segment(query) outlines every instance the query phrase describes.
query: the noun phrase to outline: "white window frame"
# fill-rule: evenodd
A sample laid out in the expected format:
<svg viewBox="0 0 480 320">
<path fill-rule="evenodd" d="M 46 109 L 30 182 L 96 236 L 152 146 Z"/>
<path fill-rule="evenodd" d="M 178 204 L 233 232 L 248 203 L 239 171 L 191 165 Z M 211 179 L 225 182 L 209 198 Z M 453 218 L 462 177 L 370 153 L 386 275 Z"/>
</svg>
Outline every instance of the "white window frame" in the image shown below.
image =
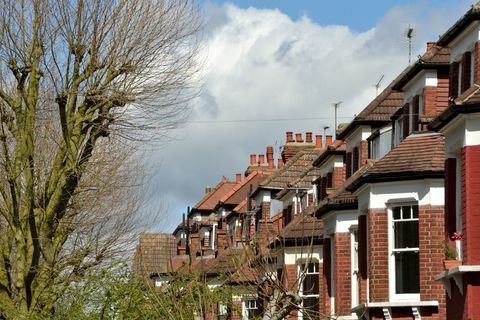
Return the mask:
<svg viewBox="0 0 480 320">
<path fill-rule="evenodd" d="M 302 307 L 303 305 L 303 298 L 315 297 L 317 298 L 319 302 L 319 307 L 320 305 L 320 270 L 314 270 L 314 272 L 309 272 L 308 269 L 308 265 L 313 263 L 314 267 L 315 268 L 318 264 L 318 269 L 320 269 L 319 261 L 315 259 L 313 259 L 309 261 L 298 261 L 297 264 L 297 277 L 298 279 L 302 278 L 302 281 L 299 285 L 299 295 L 302 299 Z M 308 274 L 316 274 L 318 278 L 319 284 L 319 293 L 317 294 L 304 295 L 303 292 L 303 281 L 305 277 Z M 303 309 L 299 311 L 298 316 L 298 320 L 303 320 Z M 307 265 L 305 269 L 304 270 L 303 265 Z"/>
<path fill-rule="evenodd" d="M 407 202 L 396 202 L 387 204 L 388 220 L 388 251 L 389 257 L 388 261 L 389 275 L 389 291 L 390 301 L 420 301 L 420 293 L 400 294 L 396 294 L 395 257 L 394 251 L 399 252 L 412 251 L 416 251 L 420 252 L 420 248 L 399 249 L 395 249 L 394 246 L 395 241 L 394 234 L 394 229 L 393 208 L 397 207 L 408 206 L 418 206 L 420 209 L 418 202 L 409 201 Z M 419 221 L 419 217 L 415 219 L 404 219 L 407 221 Z"/>
<path fill-rule="evenodd" d="M 360 299 L 359 294 L 359 253 L 358 248 L 359 250 L 358 235 L 358 225 L 354 225 L 350 227 L 351 251 L 351 298 L 352 308 L 356 307 L 359 303 Z"/>
<path fill-rule="evenodd" d="M 401 143 L 403 140 L 403 114 L 396 119 L 394 123 L 395 127 L 394 146 L 394 147 Z"/>
<path fill-rule="evenodd" d="M 248 311 L 251 310 L 258 310 L 258 297 L 254 296 L 248 296 L 250 297 L 245 297 L 242 301 L 242 316 L 243 320 L 247 320 L 252 319 L 248 317 Z M 251 308 L 251 307 L 247 305 L 250 302 L 254 302 L 255 306 L 255 308 Z"/>
</svg>

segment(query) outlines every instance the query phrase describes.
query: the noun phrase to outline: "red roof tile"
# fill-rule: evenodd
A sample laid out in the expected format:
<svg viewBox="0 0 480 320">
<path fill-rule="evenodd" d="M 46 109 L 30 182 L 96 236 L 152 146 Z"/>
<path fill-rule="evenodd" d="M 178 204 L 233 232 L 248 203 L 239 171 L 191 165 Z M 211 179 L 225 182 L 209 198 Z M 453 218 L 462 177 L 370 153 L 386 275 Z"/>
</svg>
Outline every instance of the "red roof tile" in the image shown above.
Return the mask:
<svg viewBox="0 0 480 320">
<path fill-rule="evenodd" d="M 435 133 L 423 133 L 419 134 L 412 134 L 399 144 L 384 157 L 376 162 L 372 166 L 347 188 L 349 190 L 355 189 L 365 182 L 371 182 L 400 180 L 410 180 L 430 175 L 439 176 L 443 175 L 444 165 L 444 139 L 443 135 Z"/>
<path fill-rule="evenodd" d="M 220 200 L 233 189 L 236 185 L 236 183 L 228 181 L 226 178 L 223 178 L 219 184 L 210 192 L 205 195 L 191 210 L 213 210 Z"/>
</svg>

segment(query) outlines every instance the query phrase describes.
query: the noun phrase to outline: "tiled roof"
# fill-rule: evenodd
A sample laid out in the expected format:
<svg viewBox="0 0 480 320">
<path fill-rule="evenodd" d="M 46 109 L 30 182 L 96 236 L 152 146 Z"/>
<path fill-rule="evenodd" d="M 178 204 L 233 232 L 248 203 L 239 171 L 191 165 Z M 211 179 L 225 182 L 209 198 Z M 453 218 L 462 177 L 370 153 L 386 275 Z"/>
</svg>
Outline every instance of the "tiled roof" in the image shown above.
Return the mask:
<svg viewBox="0 0 480 320">
<path fill-rule="evenodd" d="M 312 216 L 316 209 L 316 207 L 312 205 L 307 208 L 299 214 L 285 227 L 281 230 L 278 236 L 282 239 L 288 239 L 323 238 L 323 222 L 320 220 Z"/>
<path fill-rule="evenodd" d="M 301 151 L 286 163 L 281 169 L 274 173 L 268 178 L 259 185 L 266 188 L 272 188 L 277 189 L 288 188 L 292 182 L 303 174 L 305 170 L 309 168 L 312 164 L 315 159 L 324 151 L 320 149 L 310 149 L 308 150 Z"/>
<path fill-rule="evenodd" d="M 480 2 L 478 2 L 470 8 L 460 19 L 441 36 L 437 42 L 438 44 L 446 46 L 467 27 L 472 21 L 480 19 Z"/>
<path fill-rule="evenodd" d="M 171 234 L 161 233 L 141 233 L 139 237 L 139 242 L 134 253 L 132 264 L 132 271 L 136 276 L 148 277 L 153 273 L 164 273 L 172 271 L 171 268 L 171 259 L 176 253 L 176 248 L 175 239 Z"/>
<path fill-rule="evenodd" d="M 455 99 L 455 105 L 472 104 L 476 104 L 480 102 L 480 84 L 478 83 L 474 83 L 470 88 L 465 91 L 462 95 Z"/>
<path fill-rule="evenodd" d="M 236 185 L 236 183 L 228 181 L 226 178 L 222 178 L 221 182 L 211 191 L 204 196 L 191 210 L 213 210 L 220 200 L 233 189 Z"/>
<path fill-rule="evenodd" d="M 422 133 L 418 134 L 412 134 L 399 144 L 384 157 L 376 162 L 372 166 L 346 189 L 353 190 L 357 188 L 362 184 L 366 182 L 395 181 L 393 180 L 408 180 L 422 178 L 429 175 L 434 176 L 442 176 L 444 168 L 444 139 L 443 135 L 432 133 Z"/>
<path fill-rule="evenodd" d="M 219 201 L 221 204 L 232 205 L 237 205 L 241 202 L 247 197 L 250 190 L 250 186 L 252 186 L 252 190 L 255 190 L 261 182 L 265 180 L 271 173 L 267 173 L 255 171 L 252 173 L 239 183 L 233 187 L 230 191 L 223 196 Z"/>
<path fill-rule="evenodd" d="M 313 162 L 313 166 L 319 167 L 320 165 L 332 155 L 344 154 L 346 151 L 346 144 L 341 140 L 336 140 L 331 144 L 333 145 L 328 146 L 326 150 L 319 155 Z"/>
</svg>

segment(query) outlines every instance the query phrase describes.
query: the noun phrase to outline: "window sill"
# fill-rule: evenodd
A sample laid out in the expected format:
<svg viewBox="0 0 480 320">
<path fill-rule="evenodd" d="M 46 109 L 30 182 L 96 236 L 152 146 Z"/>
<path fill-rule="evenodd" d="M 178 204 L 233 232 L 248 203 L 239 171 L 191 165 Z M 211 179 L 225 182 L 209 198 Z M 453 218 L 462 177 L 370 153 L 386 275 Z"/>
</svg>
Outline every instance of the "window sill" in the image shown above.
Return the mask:
<svg viewBox="0 0 480 320">
<path fill-rule="evenodd" d="M 447 270 L 438 275 L 433 278 L 437 281 L 442 281 L 449 297 L 451 297 L 451 284 L 450 279 L 453 278 L 461 294 L 463 295 L 463 274 L 468 273 L 480 273 L 480 265 L 461 265 L 449 270 Z"/>
<path fill-rule="evenodd" d="M 395 301 L 389 302 L 391 301 L 379 302 L 371 302 L 359 305 L 351 310 L 355 312 L 359 310 L 374 308 L 384 308 L 407 307 L 435 307 L 439 305 L 439 302 L 435 300 L 429 301 L 412 301 L 406 300 L 404 301 Z"/>
</svg>

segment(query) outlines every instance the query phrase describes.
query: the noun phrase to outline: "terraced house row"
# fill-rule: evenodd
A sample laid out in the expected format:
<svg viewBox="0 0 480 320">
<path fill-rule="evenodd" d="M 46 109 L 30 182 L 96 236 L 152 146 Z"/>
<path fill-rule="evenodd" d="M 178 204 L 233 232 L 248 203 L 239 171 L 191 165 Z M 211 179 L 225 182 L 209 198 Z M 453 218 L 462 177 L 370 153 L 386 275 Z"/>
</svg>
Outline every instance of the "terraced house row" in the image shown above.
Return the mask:
<svg viewBox="0 0 480 320">
<path fill-rule="evenodd" d="M 158 235 L 143 234 L 133 262 L 138 271 L 152 271 L 152 281 L 160 285 L 169 272 L 196 270 L 212 280 L 212 285 L 235 286 L 234 309 L 220 304 L 202 316 L 208 319 L 251 319 L 257 316 L 281 316 L 288 319 L 415 319 L 480 320 L 480 2 L 474 6 L 436 41 L 427 44 L 426 52 L 414 63 L 408 67 L 351 122 L 340 129 L 335 140 L 328 136 L 287 132 L 280 159 L 275 159 L 273 147 L 267 147 L 265 155 L 252 155 L 244 175 L 237 174 L 233 182 L 223 177 L 214 188 L 207 188 L 205 195 L 189 212 L 173 233 L 160 239 Z M 156 250 L 165 257 L 162 270 L 152 259 L 151 253 Z"/>
</svg>

